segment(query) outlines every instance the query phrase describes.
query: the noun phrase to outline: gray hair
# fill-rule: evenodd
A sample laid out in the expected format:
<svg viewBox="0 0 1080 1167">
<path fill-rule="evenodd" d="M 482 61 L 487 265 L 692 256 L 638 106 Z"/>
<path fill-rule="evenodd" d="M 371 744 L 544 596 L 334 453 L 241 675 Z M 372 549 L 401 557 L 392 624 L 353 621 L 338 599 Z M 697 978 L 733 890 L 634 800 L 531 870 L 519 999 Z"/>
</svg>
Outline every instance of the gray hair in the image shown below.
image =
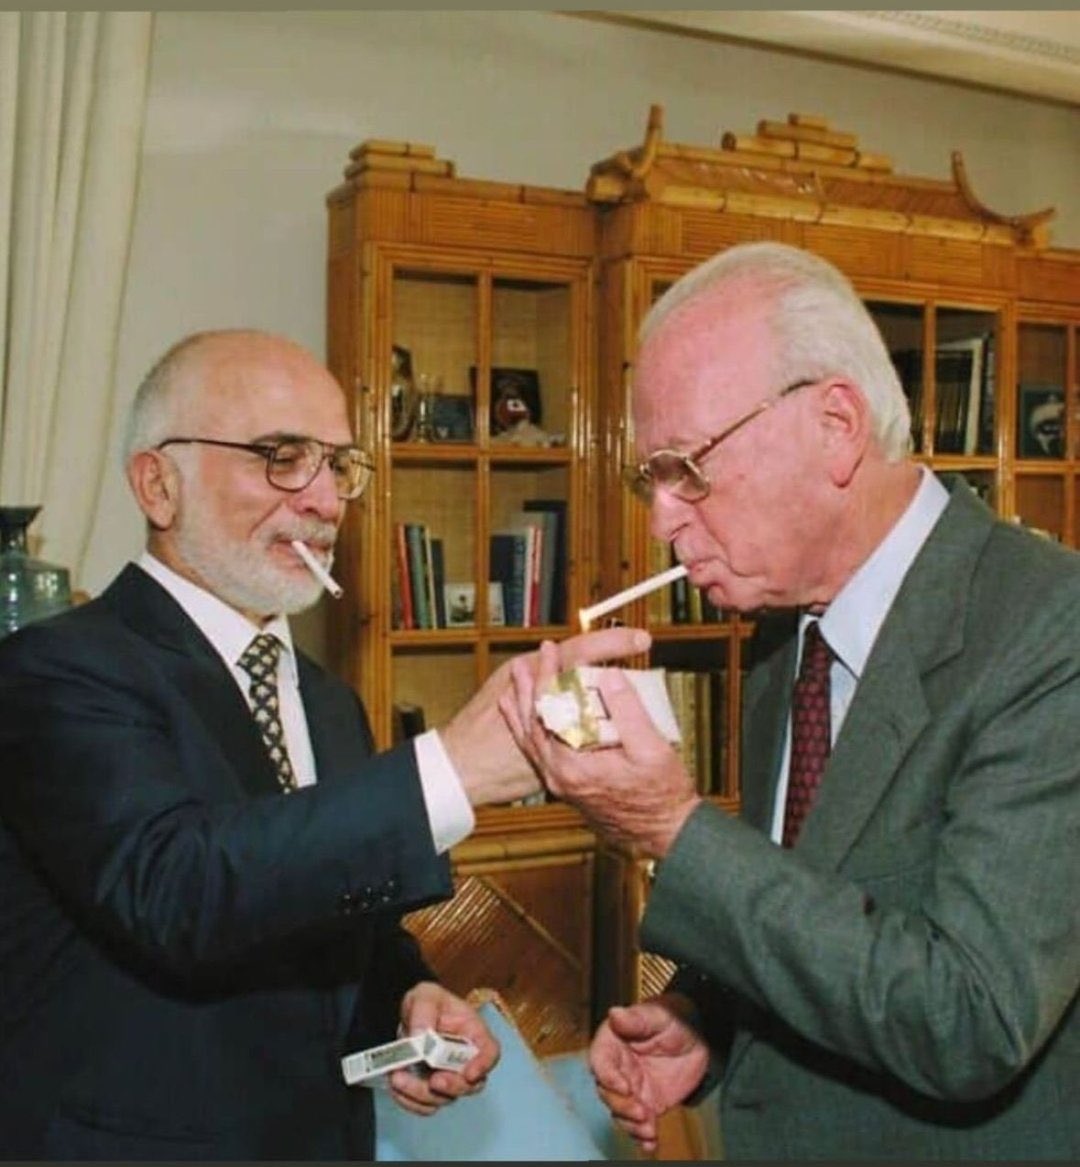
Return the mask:
<svg viewBox="0 0 1080 1167">
<path fill-rule="evenodd" d="M 251 330 L 239 328 L 201 331 L 189 335 L 171 346 L 154 364 L 140 383 L 129 410 L 121 450 L 122 465 L 126 466 L 131 457 L 139 451 L 151 449 L 168 437 L 176 434 L 179 427 L 186 423 L 185 415 L 193 402 L 192 386 L 185 374 L 193 367 L 199 350 L 206 342 L 233 335 L 250 334 Z"/>
<path fill-rule="evenodd" d="M 641 344 L 680 306 L 724 285 L 738 284 L 764 294 L 768 326 L 776 341 L 772 362 L 778 383 L 803 377 L 823 378 L 833 375 L 848 377 L 860 388 L 869 404 L 874 434 L 888 461 L 898 461 L 911 451 L 911 413 L 897 373 L 877 325 L 849 280 L 834 265 L 807 251 L 780 243 L 757 242 L 735 245 L 704 262 L 671 286 L 646 314 L 638 334 Z"/>
</svg>

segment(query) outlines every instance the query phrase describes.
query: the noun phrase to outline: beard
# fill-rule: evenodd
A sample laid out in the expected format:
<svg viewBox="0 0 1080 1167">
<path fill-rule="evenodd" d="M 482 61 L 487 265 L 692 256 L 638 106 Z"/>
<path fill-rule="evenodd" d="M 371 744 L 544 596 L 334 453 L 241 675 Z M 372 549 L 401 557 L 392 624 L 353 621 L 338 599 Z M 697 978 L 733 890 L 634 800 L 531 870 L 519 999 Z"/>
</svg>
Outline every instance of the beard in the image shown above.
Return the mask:
<svg viewBox="0 0 1080 1167">
<path fill-rule="evenodd" d="M 324 586 L 305 568 L 302 575 L 284 570 L 271 559 L 271 547 L 277 542 L 298 539 L 319 545 L 332 543 L 338 533 L 334 524 L 299 518 L 260 531 L 245 542 L 230 541 L 223 537 L 219 526 L 210 517 L 206 508 L 197 504 L 186 507 L 176 533 L 176 547 L 185 562 L 217 597 L 234 608 L 263 616 L 294 615 L 313 606 L 321 596 Z M 324 564 L 329 569 L 332 553 Z"/>
</svg>

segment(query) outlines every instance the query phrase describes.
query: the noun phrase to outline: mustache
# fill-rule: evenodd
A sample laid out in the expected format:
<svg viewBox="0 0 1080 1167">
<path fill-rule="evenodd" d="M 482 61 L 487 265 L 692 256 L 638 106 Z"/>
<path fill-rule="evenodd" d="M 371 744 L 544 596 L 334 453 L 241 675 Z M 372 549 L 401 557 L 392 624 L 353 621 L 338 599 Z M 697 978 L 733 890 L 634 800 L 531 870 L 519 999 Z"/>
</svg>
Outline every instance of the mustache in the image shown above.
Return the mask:
<svg viewBox="0 0 1080 1167">
<path fill-rule="evenodd" d="M 336 541 L 338 530 L 336 524 L 313 519 L 298 519 L 279 526 L 267 536 L 268 543 L 279 540 L 290 542 L 295 539 L 330 550 Z"/>
</svg>

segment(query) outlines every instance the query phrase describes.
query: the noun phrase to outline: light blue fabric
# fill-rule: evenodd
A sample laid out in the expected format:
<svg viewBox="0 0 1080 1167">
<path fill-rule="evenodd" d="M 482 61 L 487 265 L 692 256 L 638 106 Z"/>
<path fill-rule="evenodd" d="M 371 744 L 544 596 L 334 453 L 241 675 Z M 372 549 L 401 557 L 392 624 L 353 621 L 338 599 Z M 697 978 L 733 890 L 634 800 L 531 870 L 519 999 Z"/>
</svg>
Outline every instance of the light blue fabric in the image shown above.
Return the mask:
<svg viewBox="0 0 1080 1167">
<path fill-rule="evenodd" d="M 540 1062 L 519 1033 L 494 1005 L 486 1002 L 479 1011 L 502 1047 L 501 1059 L 481 1093 L 463 1098 L 426 1119 L 412 1115 L 393 1104 L 386 1090 L 375 1089 L 377 1161 L 588 1161 L 617 1157 L 616 1135 L 581 1055 L 566 1055 Z"/>
</svg>

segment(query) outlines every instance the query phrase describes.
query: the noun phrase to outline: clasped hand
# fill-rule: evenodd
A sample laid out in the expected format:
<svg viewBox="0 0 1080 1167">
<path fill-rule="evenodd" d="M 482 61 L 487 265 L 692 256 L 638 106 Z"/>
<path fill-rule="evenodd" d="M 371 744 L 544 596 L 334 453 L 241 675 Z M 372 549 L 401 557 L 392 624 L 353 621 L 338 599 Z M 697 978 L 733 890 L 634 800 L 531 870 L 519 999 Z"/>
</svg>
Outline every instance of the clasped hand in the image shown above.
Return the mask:
<svg viewBox="0 0 1080 1167">
<path fill-rule="evenodd" d="M 662 858 L 688 817 L 701 801 L 694 782 L 671 745 L 659 734 L 638 695 L 620 668 L 605 669 L 600 676 L 598 690 L 621 741 L 618 746 L 575 751 L 548 732 L 535 713 L 535 698 L 562 667 L 565 653 L 551 641 L 542 643 L 537 660 L 521 657 L 511 662 L 512 692 L 502 696 L 499 706 L 518 746 L 535 768 L 552 794 L 574 805 L 608 841 L 637 848 L 649 857 Z"/>
<path fill-rule="evenodd" d="M 638 629 L 618 627 L 575 636 L 538 652 L 525 654 L 505 663 L 492 673 L 473 697 L 440 732 L 441 740 L 461 780 L 472 806 L 510 802 L 538 792 L 542 786 L 532 759 L 522 752 L 520 739 L 516 742 L 501 711 L 503 698 L 510 696 L 512 669 L 528 675 L 538 671 L 543 660 L 548 660 L 547 673 L 580 665 L 625 658 L 646 651 L 651 641 L 647 633 Z"/>
<path fill-rule="evenodd" d="M 389 1074 L 388 1085 L 393 1099 L 401 1108 L 420 1116 L 429 1116 L 460 1097 L 477 1093 L 483 1089 L 488 1075 L 500 1058 L 500 1046 L 477 1011 L 466 1001 L 435 982 L 420 982 L 403 996 L 400 1014 L 400 1033 L 411 1034 L 431 1029 L 439 1033 L 466 1038 L 476 1046 L 478 1052 L 460 1071 L 439 1069 L 418 1075 L 410 1066 Z"/>
</svg>

